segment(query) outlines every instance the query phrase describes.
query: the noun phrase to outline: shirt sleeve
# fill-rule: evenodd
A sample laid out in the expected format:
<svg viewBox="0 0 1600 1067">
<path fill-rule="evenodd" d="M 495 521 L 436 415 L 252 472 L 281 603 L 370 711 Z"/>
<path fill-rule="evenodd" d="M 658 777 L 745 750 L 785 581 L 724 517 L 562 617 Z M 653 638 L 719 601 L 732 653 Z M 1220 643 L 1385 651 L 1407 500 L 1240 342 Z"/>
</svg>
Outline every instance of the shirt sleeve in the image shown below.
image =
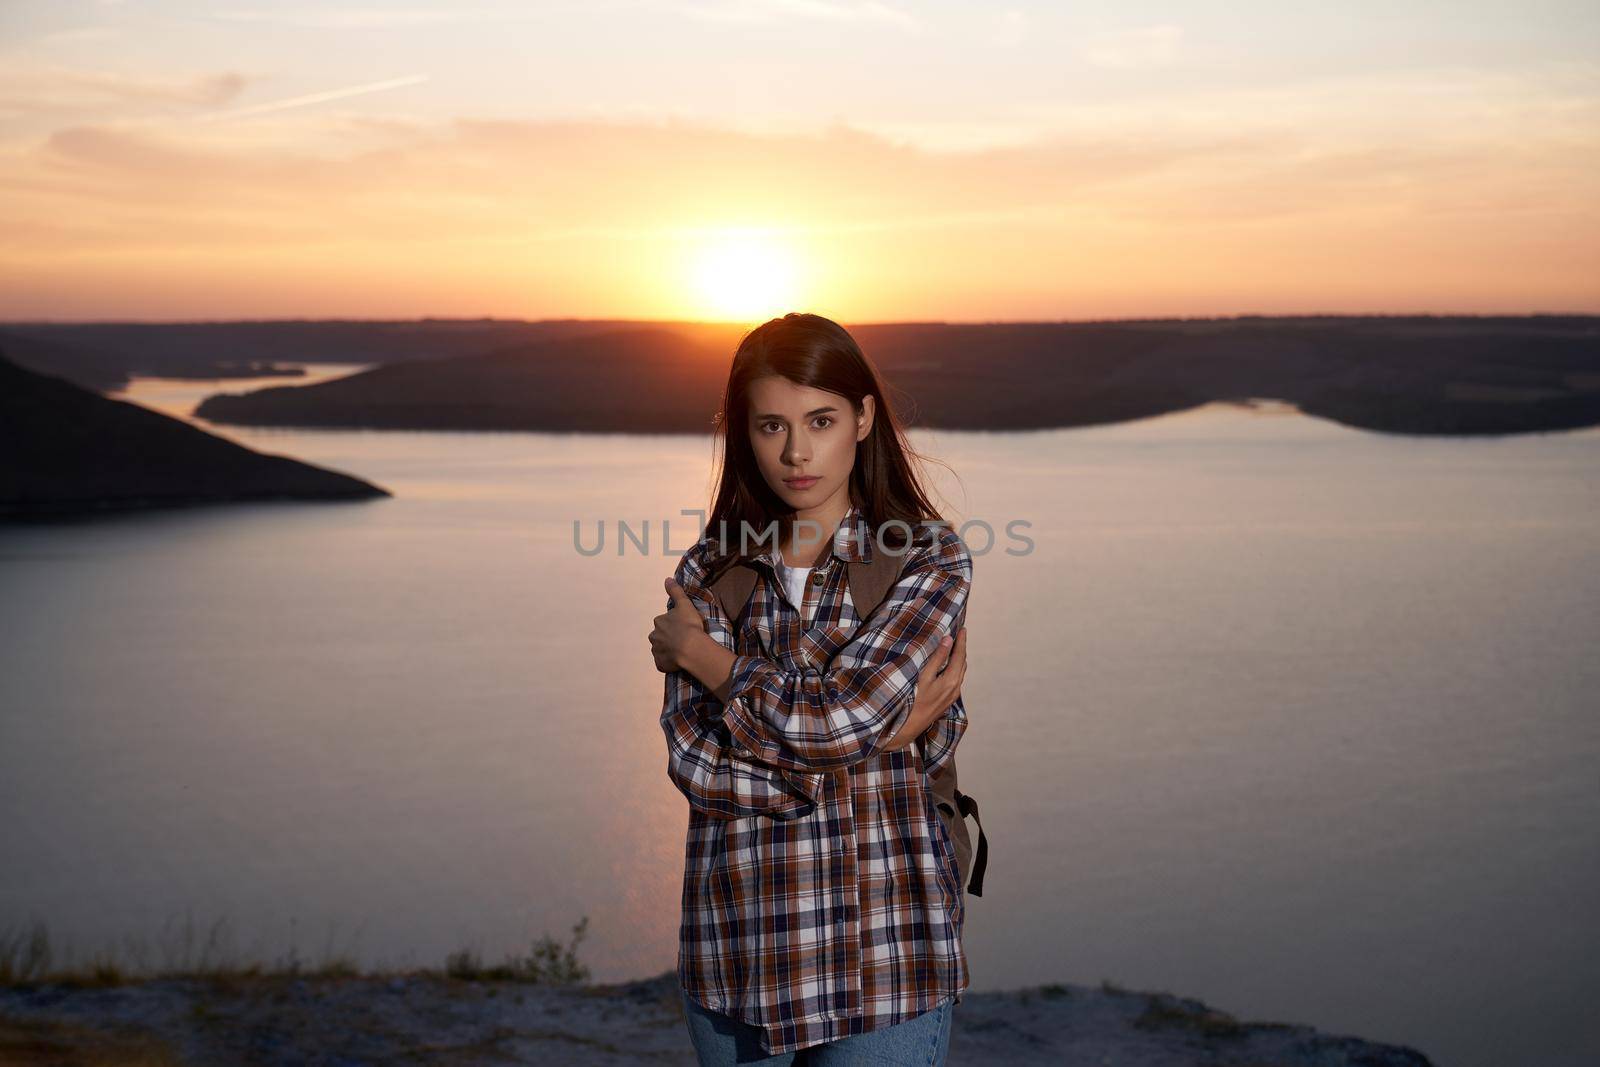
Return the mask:
<svg viewBox="0 0 1600 1067">
<path fill-rule="evenodd" d="M 931 776 L 937 774 L 952 757 L 958 744 L 968 725 L 968 721 L 962 695 L 958 694 L 957 698 L 945 712 L 931 723 L 919 737 L 918 742 L 922 758 L 924 771 Z M 965 624 L 966 608 L 964 603 L 960 616 L 955 622 L 953 635 Z"/>
<path fill-rule="evenodd" d="M 763 815 L 782 820 L 803 817 L 815 810 L 824 788 L 825 773 L 794 772 L 763 761 L 736 742 L 723 720 L 724 704 L 700 681 L 684 669 L 666 672 L 661 723 L 668 746 L 668 776 L 695 809 L 715 818 L 727 819 Z M 697 545 L 684 554 L 673 577 L 700 610 L 710 635 L 731 652 L 735 649 L 734 634 L 715 597 L 704 585 L 703 554 Z"/>
<path fill-rule="evenodd" d="M 915 541 L 900 578 L 848 644 L 839 649 L 826 669 L 789 670 L 761 656 L 736 654 L 723 718 L 734 740 L 761 760 L 798 773 L 828 771 L 865 760 L 877 754 L 902 725 L 915 705 L 918 675 L 963 614 L 972 581 L 971 558 L 959 536 L 945 527 L 917 527 L 934 531 L 931 541 Z M 922 736 L 930 738 L 931 754 L 943 765 L 965 725 L 964 709 L 956 720 L 948 709 Z"/>
</svg>

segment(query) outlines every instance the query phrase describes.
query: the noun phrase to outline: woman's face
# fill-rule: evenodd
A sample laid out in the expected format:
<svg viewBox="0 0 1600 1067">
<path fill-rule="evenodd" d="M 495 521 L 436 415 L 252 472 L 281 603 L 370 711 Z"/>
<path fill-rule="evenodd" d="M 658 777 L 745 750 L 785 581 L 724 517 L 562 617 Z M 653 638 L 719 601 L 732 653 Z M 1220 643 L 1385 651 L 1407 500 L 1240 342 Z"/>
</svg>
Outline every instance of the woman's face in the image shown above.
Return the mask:
<svg viewBox="0 0 1600 1067">
<path fill-rule="evenodd" d="M 772 490 L 798 513 L 828 512 L 839 499 L 848 500 L 848 487 L 858 442 L 866 437 L 871 428 L 874 398 L 870 395 L 863 398 L 863 410 L 858 416 L 846 396 L 802 385 L 776 374 L 754 379 L 749 390 L 750 421 L 749 436 L 761 472 Z M 809 483 L 791 481 L 802 476 L 812 479 Z"/>
</svg>

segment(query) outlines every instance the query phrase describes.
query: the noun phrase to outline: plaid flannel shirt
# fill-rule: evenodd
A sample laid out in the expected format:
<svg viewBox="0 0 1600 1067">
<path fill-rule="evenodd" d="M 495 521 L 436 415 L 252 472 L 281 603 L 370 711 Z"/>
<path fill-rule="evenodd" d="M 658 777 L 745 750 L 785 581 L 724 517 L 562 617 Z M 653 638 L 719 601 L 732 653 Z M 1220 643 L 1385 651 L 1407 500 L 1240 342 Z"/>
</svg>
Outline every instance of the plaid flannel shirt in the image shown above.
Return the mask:
<svg viewBox="0 0 1600 1067">
<path fill-rule="evenodd" d="M 915 705 L 918 676 L 945 634 L 954 635 L 965 613 L 973 565 L 963 541 L 946 526 L 917 526 L 902 574 L 869 619 L 858 618 L 849 594 L 844 563 L 889 550 L 874 540 L 860 511 L 852 506 L 805 587 L 811 626 L 781 591 L 775 547 L 755 557 L 761 572 L 737 635 L 704 582 L 715 543 L 707 536 L 683 554 L 674 576 L 704 617 L 710 635 L 735 655 L 726 705 L 686 670 L 668 672 L 661 721 L 669 751 L 668 776 L 689 801 L 678 972 L 685 993 L 701 1005 L 760 1027 L 766 1050 L 776 1054 L 900 1023 L 962 994 L 970 985 L 961 937 L 965 903 L 954 848 L 934 806 L 927 776 L 950 759 L 968 723 L 959 697 L 908 747 L 884 751 Z"/>
</svg>

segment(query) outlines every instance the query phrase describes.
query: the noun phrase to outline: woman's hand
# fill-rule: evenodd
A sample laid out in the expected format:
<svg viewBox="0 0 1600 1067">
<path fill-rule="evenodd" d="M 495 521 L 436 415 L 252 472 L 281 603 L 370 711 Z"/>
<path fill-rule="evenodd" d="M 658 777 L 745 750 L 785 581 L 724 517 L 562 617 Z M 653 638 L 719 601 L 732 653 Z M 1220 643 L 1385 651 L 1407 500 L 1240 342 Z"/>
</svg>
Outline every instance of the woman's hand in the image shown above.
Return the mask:
<svg viewBox="0 0 1600 1067">
<path fill-rule="evenodd" d="M 966 669 L 966 627 L 962 626 L 953 643 L 949 636 L 943 637 L 939 647 L 919 674 L 913 710 L 901 728 L 885 747 L 886 751 L 906 747 L 914 740 L 958 698 Z"/>
<path fill-rule="evenodd" d="M 694 641 L 709 639 L 704 619 L 699 610 L 675 579 L 668 577 L 664 583 L 673 605 L 668 611 L 655 617 L 654 627 L 649 637 L 656 668 L 663 673 L 685 668 L 683 657 Z"/>
</svg>

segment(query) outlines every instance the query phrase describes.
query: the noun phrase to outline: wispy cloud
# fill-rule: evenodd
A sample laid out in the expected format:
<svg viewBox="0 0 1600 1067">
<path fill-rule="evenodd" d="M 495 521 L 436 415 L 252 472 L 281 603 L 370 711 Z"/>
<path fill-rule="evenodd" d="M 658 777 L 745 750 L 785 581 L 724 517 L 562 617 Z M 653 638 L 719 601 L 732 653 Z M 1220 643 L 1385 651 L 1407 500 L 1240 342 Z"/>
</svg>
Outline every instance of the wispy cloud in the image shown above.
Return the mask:
<svg viewBox="0 0 1600 1067">
<path fill-rule="evenodd" d="M 112 71 L 77 69 L 53 64 L 25 63 L 0 67 L 0 115 L 10 118 L 111 112 L 173 106 L 216 106 L 239 96 L 250 80 L 238 73 L 226 72 L 182 78 L 164 78 L 123 74 Z"/>
<path fill-rule="evenodd" d="M 1592 160 L 1593 97 L 1554 106 L 1537 85 L 1463 84 L 1441 95 L 1433 81 L 1415 85 L 1375 80 L 1365 91 L 1407 121 L 1390 127 L 1338 110 L 1363 95 L 1347 83 L 1296 109 L 1287 95 L 1176 99 L 1116 113 L 1081 111 L 1055 115 L 1056 134 L 958 152 L 939 152 L 854 125 L 812 135 L 741 133 L 705 123 L 461 120 L 441 123 L 305 110 L 305 105 L 417 82 L 416 75 L 263 103 L 245 111 L 265 116 L 260 124 L 77 124 L 0 158 L 0 184 L 13 202 L 12 222 L 52 218 L 92 243 L 88 219 L 118 220 L 100 233 L 107 246 L 153 241 L 209 248 L 232 230 L 216 228 L 220 220 L 292 242 L 320 232 L 374 247 L 433 239 L 517 243 L 585 227 L 637 233 L 734 214 L 818 232 L 1037 225 L 1211 226 L 1351 213 L 1389 218 L 1397 214 L 1537 211 L 1585 212 L 1585 185 L 1572 179 Z M 1492 124 L 1482 120 L 1481 100 L 1497 94 L 1501 111 Z"/>
</svg>

